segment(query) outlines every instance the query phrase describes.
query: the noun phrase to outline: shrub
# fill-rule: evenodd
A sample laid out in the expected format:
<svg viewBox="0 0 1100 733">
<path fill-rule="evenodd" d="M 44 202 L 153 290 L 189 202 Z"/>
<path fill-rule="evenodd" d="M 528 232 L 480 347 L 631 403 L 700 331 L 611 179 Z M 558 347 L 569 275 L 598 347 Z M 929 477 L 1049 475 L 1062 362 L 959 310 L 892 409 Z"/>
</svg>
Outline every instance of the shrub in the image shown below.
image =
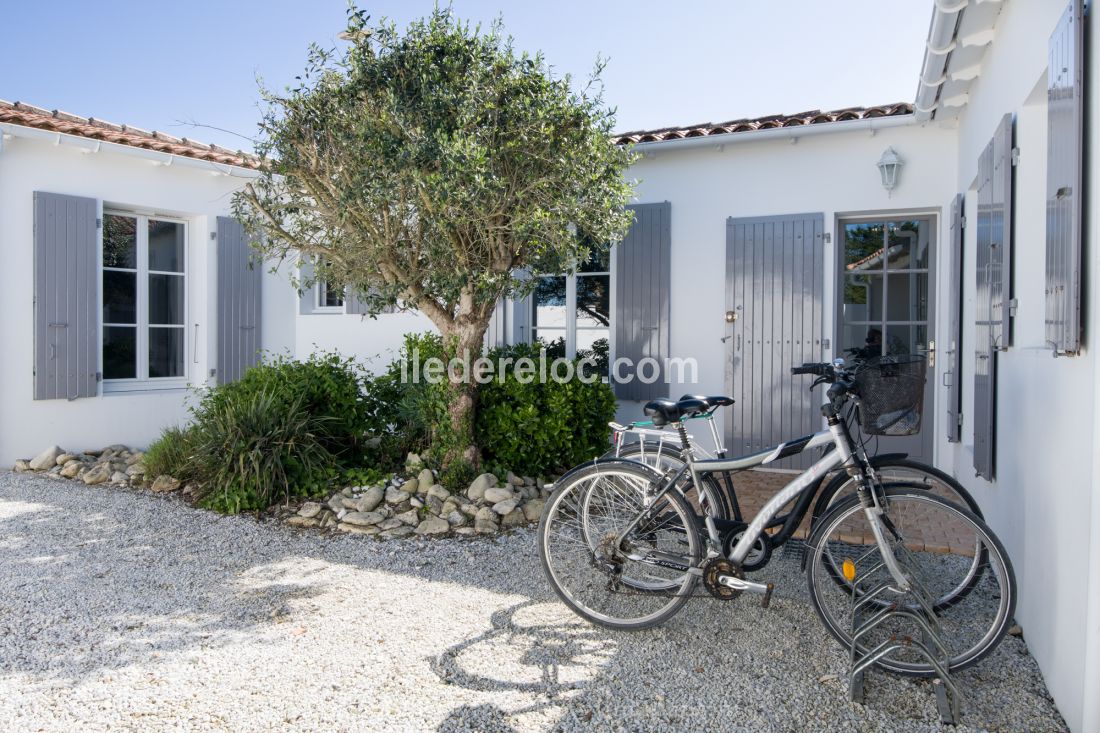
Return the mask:
<svg viewBox="0 0 1100 733">
<path fill-rule="evenodd" d="M 544 384 L 535 379 L 524 385 L 509 371 L 502 380 L 496 379 L 480 387 L 476 428 L 485 464 L 531 475 L 548 475 L 593 458 L 606 451 L 608 439 L 608 422 L 614 418 L 616 402 L 610 387 L 599 379 L 589 385 L 576 378 L 564 383 L 549 378 Z M 494 349 L 488 356 L 495 362 L 502 357 L 529 358 L 537 362 L 540 357 L 537 347 L 524 344 Z"/>
<path fill-rule="evenodd" d="M 184 481 L 190 480 L 196 476 L 196 454 L 197 448 L 195 438 L 198 432 L 192 428 L 171 427 L 164 430 L 161 435 L 147 450 L 143 459 L 146 467 L 146 475 L 152 478 L 166 474 Z"/>
<path fill-rule="evenodd" d="M 260 404 L 251 397 L 259 395 L 288 411 L 295 404 L 303 413 L 321 420 L 312 427 L 318 431 L 317 438 L 342 467 L 359 467 L 373 463 L 366 444 L 368 418 L 362 390 L 363 376 L 361 368 L 352 360 L 335 353 L 318 353 L 301 362 L 280 355 L 246 371 L 240 380 L 216 387 L 205 395 L 195 417 L 201 418 L 205 413 L 229 410 L 227 403 L 246 404 Z"/>
<path fill-rule="evenodd" d="M 213 390 L 197 411 L 197 422 L 191 429 L 197 450 L 195 466 L 201 486 L 199 501 L 205 506 L 227 513 L 263 509 L 276 501 L 324 492 L 337 472 L 337 465 L 325 442 L 332 433 L 333 417 L 310 414 L 305 396 L 289 397 L 277 386 L 257 390 Z"/>
</svg>

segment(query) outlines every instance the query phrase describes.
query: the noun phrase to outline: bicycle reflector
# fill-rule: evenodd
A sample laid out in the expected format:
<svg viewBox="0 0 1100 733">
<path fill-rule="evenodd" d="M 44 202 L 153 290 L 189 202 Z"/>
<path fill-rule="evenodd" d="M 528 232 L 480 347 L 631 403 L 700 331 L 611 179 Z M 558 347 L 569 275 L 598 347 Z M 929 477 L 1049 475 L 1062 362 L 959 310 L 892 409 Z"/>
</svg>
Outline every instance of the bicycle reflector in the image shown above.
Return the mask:
<svg viewBox="0 0 1100 733">
<path fill-rule="evenodd" d="M 842 572 L 846 580 L 850 582 L 854 581 L 856 574 L 856 567 L 854 562 L 850 558 L 846 558 L 842 564 Z"/>
</svg>

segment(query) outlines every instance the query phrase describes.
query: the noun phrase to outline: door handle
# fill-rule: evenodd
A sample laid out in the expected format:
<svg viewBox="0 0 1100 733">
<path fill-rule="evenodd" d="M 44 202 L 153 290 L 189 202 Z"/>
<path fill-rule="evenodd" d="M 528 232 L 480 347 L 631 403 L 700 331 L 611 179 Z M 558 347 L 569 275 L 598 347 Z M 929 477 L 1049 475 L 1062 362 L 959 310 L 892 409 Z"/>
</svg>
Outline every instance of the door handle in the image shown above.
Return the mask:
<svg viewBox="0 0 1100 733">
<path fill-rule="evenodd" d="M 928 362 L 928 368 L 935 368 L 935 341 L 933 340 L 928 342 L 927 346 L 923 348 L 918 347 L 917 352 L 926 355 Z"/>
</svg>

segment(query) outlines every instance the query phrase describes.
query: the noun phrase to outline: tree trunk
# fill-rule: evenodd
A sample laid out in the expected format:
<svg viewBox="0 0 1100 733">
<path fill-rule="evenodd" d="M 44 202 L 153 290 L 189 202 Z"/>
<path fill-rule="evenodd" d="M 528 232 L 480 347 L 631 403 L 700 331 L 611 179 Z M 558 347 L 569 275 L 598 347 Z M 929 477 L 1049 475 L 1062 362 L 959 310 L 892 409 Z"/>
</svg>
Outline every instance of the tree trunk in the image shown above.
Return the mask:
<svg viewBox="0 0 1100 733">
<path fill-rule="evenodd" d="M 449 409 L 451 435 L 443 459 L 444 466 L 448 466 L 457 460 L 464 460 L 476 468 L 480 463 L 480 450 L 476 443 L 475 427 L 477 404 L 477 385 L 472 375 L 465 372 L 481 354 L 486 324 L 467 323 L 455 324 L 451 332 L 443 335 L 444 342 L 453 346 L 453 355 L 450 348 L 446 348 L 449 357 L 453 356 L 462 361 L 463 366 L 455 370 L 448 369 L 448 374 L 451 397 Z"/>
</svg>

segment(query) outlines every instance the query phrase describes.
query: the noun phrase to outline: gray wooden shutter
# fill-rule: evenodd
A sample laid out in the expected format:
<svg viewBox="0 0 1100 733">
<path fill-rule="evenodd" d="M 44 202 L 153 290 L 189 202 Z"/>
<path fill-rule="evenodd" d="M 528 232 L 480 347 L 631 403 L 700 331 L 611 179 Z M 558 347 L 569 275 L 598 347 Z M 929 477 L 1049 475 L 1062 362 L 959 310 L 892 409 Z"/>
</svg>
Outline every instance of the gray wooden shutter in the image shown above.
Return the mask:
<svg viewBox="0 0 1100 733">
<path fill-rule="evenodd" d="M 1049 41 L 1046 266 L 1046 339 L 1057 354 L 1077 354 L 1081 346 L 1081 264 L 1083 156 L 1083 19 L 1082 0 L 1072 0 Z"/>
<path fill-rule="evenodd" d="M 512 303 L 512 343 L 516 344 L 523 343 L 530 343 L 532 339 L 531 327 L 532 319 L 532 307 L 533 299 L 530 294 L 521 298 L 514 299 Z M 520 280 L 527 280 L 530 276 L 526 270 L 516 271 L 516 278 Z"/>
<path fill-rule="evenodd" d="M 299 255 L 298 274 L 299 284 L 306 283 L 311 283 L 309 287 L 302 291 L 299 295 L 299 313 L 302 315 L 309 315 L 313 313 L 316 307 L 317 297 L 316 283 L 313 282 L 314 272 L 313 261 L 305 255 Z"/>
<path fill-rule="evenodd" d="M 615 271 L 616 313 L 614 333 L 616 360 L 629 359 L 618 372 L 624 381 L 615 385 L 616 394 L 620 399 L 641 401 L 668 395 L 667 376 L 664 372 L 666 360 L 670 352 L 669 344 L 671 227 L 671 203 L 664 202 L 627 207 L 634 211 L 634 220 L 627 235 L 617 250 Z M 634 377 L 639 363 L 648 358 L 656 360 L 660 368 L 659 378 L 654 383 L 646 384 L 635 378 L 625 381 L 628 376 Z M 642 370 L 647 377 L 652 371 L 650 367 Z"/>
<path fill-rule="evenodd" d="M 808 391 L 809 382 L 790 375 L 790 367 L 823 360 L 824 264 L 824 213 L 727 219 L 726 235 L 726 309 L 737 315 L 727 331 L 727 384 L 736 404 L 725 416 L 727 445 L 733 455 L 743 455 L 761 450 L 798 436 L 816 432 L 821 428 L 820 393 Z M 817 458 L 814 454 L 801 454 L 770 465 L 774 468 L 806 468 Z"/>
<path fill-rule="evenodd" d="M 507 345 L 507 299 L 501 298 L 497 301 L 492 314 L 485 335 L 485 349 L 491 349 Z"/>
<path fill-rule="evenodd" d="M 217 217 L 217 230 L 218 269 L 217 278 L 217 317 L 218 321 L 217 380 L 222 384 L 239 379 L 247 369 L 258 363 L 261 349 L 261 312 L 262 268 L 258 258 L 253 257 L 248 238 L 240 222 L 229 217 Z"/>
<path fill-rule="evenodd" d="M 996 350 L 1005 350 L 1011 345 L 1012 329 L 1011 321 L 1015 314 L 1012 296 L 1012 248 L 1012 204 L 1014 155 L 1013 140 L 1013 120 L 1011 114 L 1006 114 L 1000 122 L 988 147 L 991 157 L 989 182 L 985 189 L 989 258 L 988 256 L 990 309 L 989 314 L 991 337 Z M 983 192 L 979 190 L 979 203 L 981 207 Z"/>
<path fill-rule="evenodd" d="M 33 276 L 34 298 L 34 400 L 92 397 L 97 393 L 98 339 L 97 317 L 98 307 L 98 225 L 95 199 L 35 191 L 33 195 L 34 213 L 34 257 Z"/>
<path fill-rule="evenodd" d="M 961 438 L 962 412 L 961 407 L 962 323 L 962 283 L 965 202 L 963 194 L 957 194 L 952 205 L 951 234 L 949 242 L 949 251 L 946 253 L 949 271 L 945 286 L 947 290 L 949 329 L 946 340 L 947 370 L 945 376 L 947 383 L 947 393 L 946 397 L 948 419 L 946 431 L 948 442 L 959 442 Z"/>
</svg>

